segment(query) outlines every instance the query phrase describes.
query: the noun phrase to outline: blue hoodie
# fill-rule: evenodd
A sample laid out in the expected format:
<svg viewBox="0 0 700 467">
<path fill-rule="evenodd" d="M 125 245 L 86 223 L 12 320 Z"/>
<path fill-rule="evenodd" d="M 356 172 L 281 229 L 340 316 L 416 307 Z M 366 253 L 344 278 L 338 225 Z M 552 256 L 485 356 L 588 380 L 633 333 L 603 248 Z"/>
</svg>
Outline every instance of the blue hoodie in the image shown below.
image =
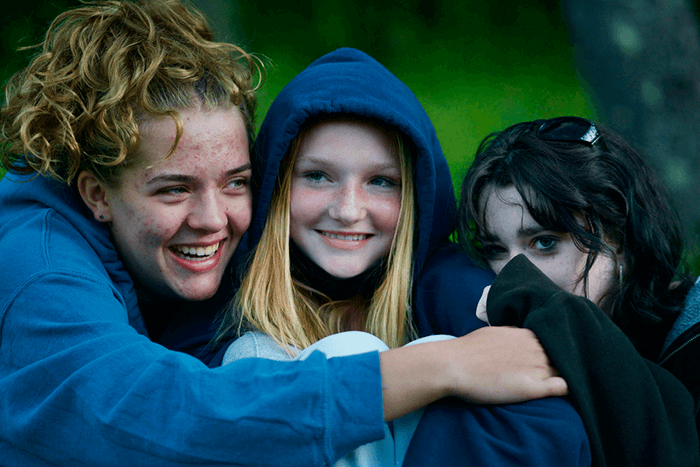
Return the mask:
<svg viewBox="0 0 700 467">
<path fill-rule="evenodd" d="M 381 121 L 397 128 L 412 141 L 414 148 L 414 180 L 417 208 L 416 237 L 414 255 L 414 276 L 419 278 L 415 286 L 414 312 L 419 327 L 426 334 L 439 329 L 442 323 L 429 312 L 434 306 L 446 306 L 473 314 L 484 287 L 493 280 L 492 273 L 476 268 L 470 260 L 453 250 L 446 242 L 454 227 L 455 202 L 451 176 L 433 126 L 420 103 L 410 89 L 377 61 L 360 51 L 344 48 L 321 57 L 294 78 L 278 95 L 267 113 L 254 146 L 255 214 L 248 234 L 252 249 L 259 241 L 267 215 L 280 164 L 294 138 L 307 120 L 319 115 L 353 115 Z M 588 443 L 581 420 L 568 402 L 561 397 L 505 406 L 474 406 L 448 398 L 428 408 L 412 442 L 406 465 L 478 465 L 567 466 L 590 465 Z M 484 325 L 475 318 L 460 328 L 465 333 Z M 452 287 L 458 284 L 460 288 L 456 294 Z M 452 297 L 451 301 L 440 300 L 446 296 Z M 442 437 L 442 442 L 436 443 L 436 436 Z"/>
<path fill-rule="evenodd" d="M 0 466 L 165 466 L 200 465 L 317 466 L 328 464 L 358 446 L 384 437 L 381 379 L 378 354 L 369 354 L 328 360 L 319 353 L 300 363 L 248 360 L 213 369 L 192 356 L 164 348 L 148 339 L 132 281 L 123 267 L 104 224 L 97 222 L 71 189 L 42 177 L 25 178 L 9 175 L 0 182 L 0 396 Z"/>
<path fill-rule="evenodd" d="M 454 228 L 455 201 L 449 168 L 443 154 L 433 125 L 412 91 L 379 63 L 362 52 L 345 48 L 326 55 L 315 61 L 291 81 L 275 99 L 267 113 L 254 145 L 254 173 L 257 190 L 255 214 L 249 231 L 249 238 L 253 246 L 258 243 L 263 228 L 280 164 L 291 142 L 307 119 L 321 114 L 348 114 L 377 119 L 397 128 L 414 142 L 417 155 L 415 163 L 417 209 L 419 213 L 417 230 L 418 236 L 414 258 L 414 271 L 420 271 L 429 254 L 445 243 Z"/>
</svg>

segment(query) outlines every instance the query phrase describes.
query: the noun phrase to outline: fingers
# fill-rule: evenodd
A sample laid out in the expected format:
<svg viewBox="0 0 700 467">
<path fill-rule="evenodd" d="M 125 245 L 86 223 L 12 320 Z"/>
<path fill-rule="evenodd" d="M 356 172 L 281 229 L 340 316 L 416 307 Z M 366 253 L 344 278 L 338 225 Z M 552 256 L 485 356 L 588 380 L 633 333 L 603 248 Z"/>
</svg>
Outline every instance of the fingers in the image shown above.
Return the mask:
<svg viewBox="0 0 700 467">
<path fill-rule="evenodd" d="M 548 392 L 547 396 L 565 396 L 569 393 L 568 389 L 568 385 L 563 377 L 557 376 L 552 377 L 548 378 L 544 381 L 547 384 Z"/>
<path fill-rule="evenodd" d="M 500 402 L 518 402 L 549 397 L 559 397 L 569 395 L 568 386 L 565 380 L 559 376 L 553 376 L 547 378 L 530 380 L 526 382 L 522 381 L 519 383 L 515 379 L 510 386 L 502 388 L 500 396 Z"/>
<path fill-rule="evenodd" d="M 487 299 L 489 291 L 491 286 L 488 286 L 483 289 L 482 295 L 477 305 L 476 312 L 476 317 L 480 320 L 490 325 L 488 320 L 487 307 Z"/>
<path fill-rule="evenodd" d="M 451 352 L 455 373 L 455 388 L 458 396 L 475 403 L 511 403 L 552 396 L 562 396 L 568 394 L 568 387 L 566 382 L 552 365 L 548 356 L 533 332 L 526 329 L 503 327 L 489 327 L 480 329 L 446 344 L 452 346 Z"/>
</svg>

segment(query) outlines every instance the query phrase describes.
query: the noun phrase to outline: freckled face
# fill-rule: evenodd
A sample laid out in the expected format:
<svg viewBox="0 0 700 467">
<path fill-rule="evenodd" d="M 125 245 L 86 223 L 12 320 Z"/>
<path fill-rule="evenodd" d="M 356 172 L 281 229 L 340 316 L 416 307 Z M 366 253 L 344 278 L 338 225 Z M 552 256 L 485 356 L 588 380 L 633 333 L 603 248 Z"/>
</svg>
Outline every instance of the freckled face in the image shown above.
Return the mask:
<svg viewBox="0 0 700 467">
<path fill-rule="evenodd" d="M 336 121 L 319 124 L 307 134 L 300 147 L 292 177 L 290 216 L 291 239 L 312 260 L 330 274 L 339 278 L 351 278 L 363 272 L 389 253 L 398 221 L 401 202 L 401 172 L 398 157 L 386 133 L 377 127 L 355 122 Z"/>
<path fill-rule="evenodd" d="M 486 187 L 482 195 L 481 210 L 485 215 L 487 231 L 482 243 L 489 266 L 498 274 L 515 255 L 523 254 L 556 284 L 565 290 L 584 297 L 583 282 L 577 282 L 585 268 L 587 253 L 579 250 L 568 233 L 547 230 L 534 220 L 527 209 L 521 196 L 514 186 L 503 188 Z M 614 261 L 602 252 L 596 259 L 588 275 L 588 284 L 587 297 L 597 304 L 612 284 L 614 271 Z"/>
<path fill-rule="evenodd" d="M 170 117 L 147 117 L 138 125 L 142 139 L 135 163 L 121 174 L 119 187 L 105 187 L 105 197 L 108 207 L 107 215 L 115 244 L 127 269 L 146 291 L 162 297 L 201 300 L 211 297 L 219 287 L 225 269 L 250 221 L 252 208 L 249 182 L 251 175 L 247 136 L 244 121 L 238 109 L 219 109 L 205 111 L 194 109 L 180 111 L 185 130 L 175 152 L 169 158 L 167 155 L 175 139 L 175 125 Z"/>
</svg>

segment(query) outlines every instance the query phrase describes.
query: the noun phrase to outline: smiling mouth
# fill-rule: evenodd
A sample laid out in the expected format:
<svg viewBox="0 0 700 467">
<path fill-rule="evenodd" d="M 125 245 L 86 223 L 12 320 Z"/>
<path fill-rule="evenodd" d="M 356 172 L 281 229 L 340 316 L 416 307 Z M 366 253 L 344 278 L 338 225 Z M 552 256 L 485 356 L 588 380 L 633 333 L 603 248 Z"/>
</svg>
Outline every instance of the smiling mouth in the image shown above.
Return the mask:
<svg viewBox="0 0 700 467">
<path fill-rule="evenodd" d="M 171 247 L 171 250 L 179 257 L 191 261 L 204 261 L 214 256 L 218 250 L 222 242 L 215 243 L 217 244 L 206 246 L 208 247 L 179 245 Z"/>
<path fill-rule="evenodd" d="M 318 232 L 322 235 L 333 239 L 349 241 L 361 241 L 369 238 L 372 234 L 344 234 L 325 231 L 320 231 L 320 230 L 316 232 Z"/>
</svg>

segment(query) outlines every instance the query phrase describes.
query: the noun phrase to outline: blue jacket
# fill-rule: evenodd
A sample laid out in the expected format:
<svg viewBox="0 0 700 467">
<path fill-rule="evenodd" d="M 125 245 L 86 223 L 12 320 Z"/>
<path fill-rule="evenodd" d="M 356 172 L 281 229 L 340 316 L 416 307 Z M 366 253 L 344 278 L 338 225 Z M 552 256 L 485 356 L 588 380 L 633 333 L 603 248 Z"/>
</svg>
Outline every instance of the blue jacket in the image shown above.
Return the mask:
<svg viewBox="0 0 700 467">
<path fill-rule="evenodd" d="M 327 360 L 320 353 L 301 363 L 248 360 L 213 369 L 185 353 L 171 351 L 151 341 L 146 333 L 133 284 L 119 259 L 104 225 L 93 220 L 92 215 L 70 189 L 41 177 L 14 183 L 19 177 L 9 175 L 0 182 L 0 396 L 0 464 L 8 466 L 79 465 L 92 466 L 259 465 L 311 466 L 328 464 L 357 446 L 384 437 L 381 379 L 378 355 L 372 354 Z"/>
<path fill-rule="evenodd" d="M 698 278 L 686 298 L 685 307 L 677 319 L 666 338 L 663 351 L 658 360 L 659 365 L 671 372 L 681 381 L 690 392 L 694 400 L 694 410 L 696 425 L 700 438 L 700 280 Z"/>
<path fill-rule="evenodd" d="M 412 141 L 415 171 L 414 182 L 417 206 L 416 237 L 414 256 L 414 277 L 418 278 L 415 288 L 414 313 L 421 329 L 440 330 L 440 318 L 434 319 L 429 310 L 436 306 L 443 306 L 473 314 L 482 290 L 494 279 L 491 273 L 477 268 L 463 255 L 456 253 L 448 243 L 448 237 L 454 228 L 455 201 L 451 176 L 431 121 L 410 89 L 373 58 L 357 50 L 344 48 L 321 57 L 299 74 L 280 92 L 267 113 L 254 146 L 255 212 L 249 233 L 252 248 L 260 239 L 281 161 L 288 150 L 291 142 L 308 119 L 321 114 L 338 115 L 348 114 L 379 120 L 397 128 Z M 591 464 L 588 444 L 581 419 L 565 399 L 550 399 L 506 406 L 475 406 L 449 399 L 428 408 L 411 445 L 411 458 L 406 459 L 407 465 L 469 465 L 574 466 Z M 458 333 L 465 333 L 484 324 L 474 320 L 459 329 Z M 452 427 L 461 430 L 451 433 Z"/>
</svg>

